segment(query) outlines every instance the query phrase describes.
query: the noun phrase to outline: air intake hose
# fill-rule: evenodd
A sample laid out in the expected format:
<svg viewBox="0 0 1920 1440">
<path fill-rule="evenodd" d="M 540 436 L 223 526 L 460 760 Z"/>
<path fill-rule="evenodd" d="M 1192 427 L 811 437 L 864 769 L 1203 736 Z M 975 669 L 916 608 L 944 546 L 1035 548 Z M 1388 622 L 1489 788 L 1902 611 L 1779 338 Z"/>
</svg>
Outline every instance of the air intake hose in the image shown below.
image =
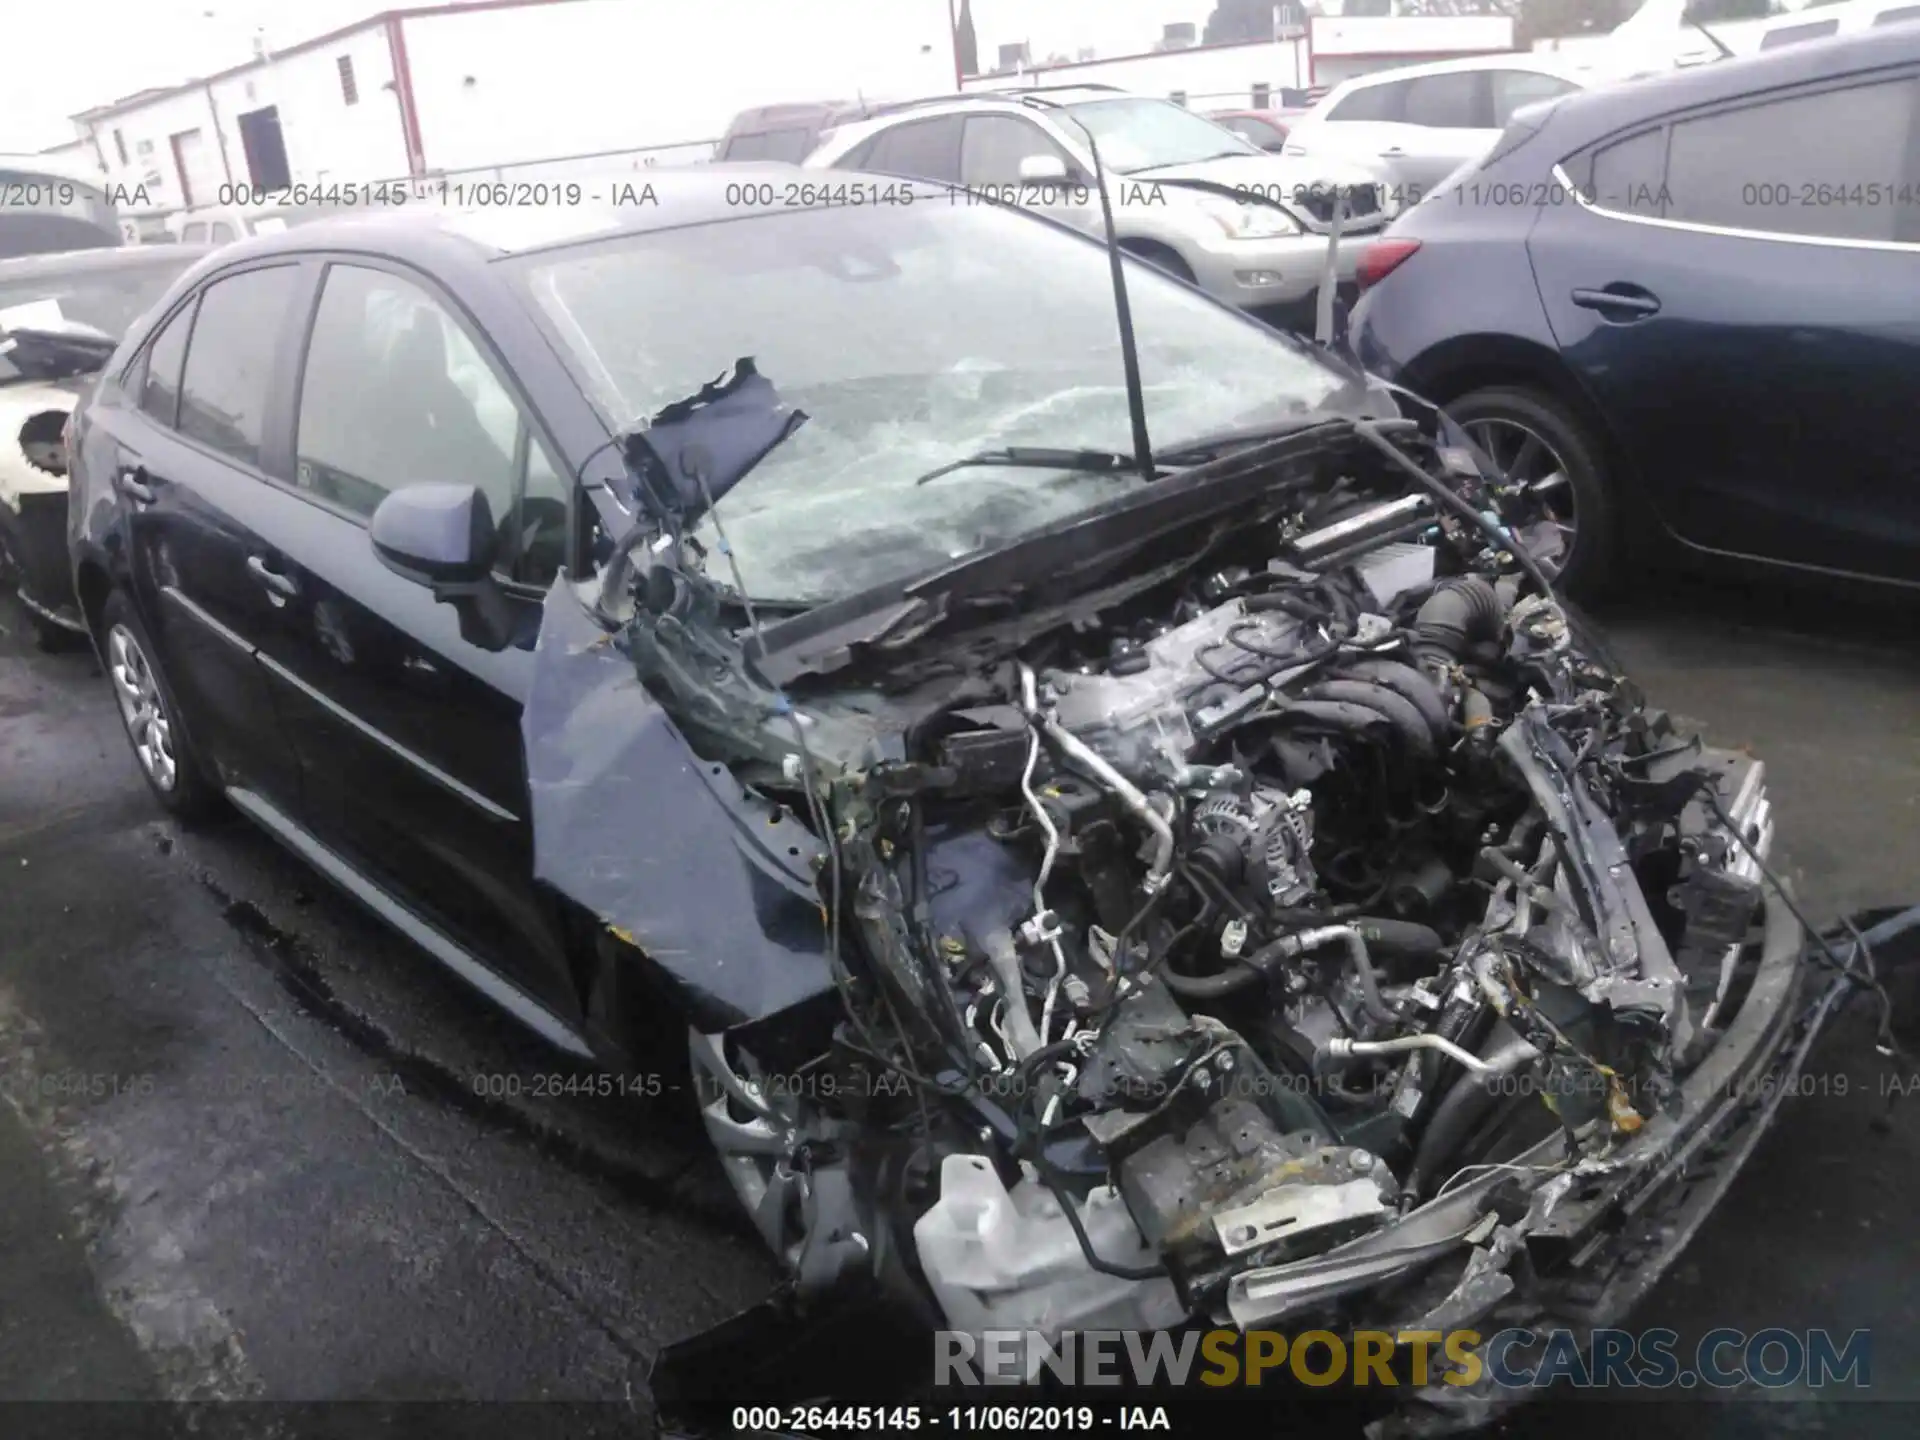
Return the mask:
<svg viewBox="0 0 1920 1440">
<path fill-rule="evenodd" d="M 1503 612 L 1492 584 L 1476 575 L 1448 579 L 1420 606 L 1414 621 L 1414 652 L 1429 665 L 1444 665 L 1461 659 L 1469 645 L 1498 640 L 1504 625 Z"/>
</svg>

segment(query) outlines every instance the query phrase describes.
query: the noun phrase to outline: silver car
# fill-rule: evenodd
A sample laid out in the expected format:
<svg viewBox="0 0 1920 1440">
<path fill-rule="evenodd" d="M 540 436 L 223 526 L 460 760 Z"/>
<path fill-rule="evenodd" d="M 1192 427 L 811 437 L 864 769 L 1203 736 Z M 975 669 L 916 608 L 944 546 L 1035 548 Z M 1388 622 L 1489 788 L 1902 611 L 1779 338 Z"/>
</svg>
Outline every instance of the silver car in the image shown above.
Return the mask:
<svg viewBox="0 0 1920 1440">
<path fill-rule="evenodd" d="M 1580 89 L 1594 81 L 1556 57 L 1521 52 L 1446 60 L 1361 75 L 1341 83 L 1289 128 L 1283 153 L 1299 164 L 1378 161 L 1389 168 L 1397 197 L 1409 208 L 1436 188 L 1461 165 L 1482 155 L 1496 142 L 1515 109 Z"/>
<path fill-rule="evenodd" d="M 923 178 L 959 186 L 955 203 L 1011 203 L 1043 211 L 1082 230 L 1101 234 L 1102 220 L 1090 136 L 1099 151 L 1121 245 L 1220 299 L 1251 310 L 1293 309 L 1312 300 L 1322 278 L 1335 203 L 1346 205 L 1341 233 L 1361 237 L 1384 228 L 1400 208 L 1384 165 L 1335 160 L 1299 163 L 1266 153 L 1214 122 L 1170 102 L 1098 86 L 958 95 L 888 107 L 829 133 L 803 165 Z M 1337 260 L 1340 280 L 1351 281 L 1360 246 L 1343 246 Z"/>
</svg>

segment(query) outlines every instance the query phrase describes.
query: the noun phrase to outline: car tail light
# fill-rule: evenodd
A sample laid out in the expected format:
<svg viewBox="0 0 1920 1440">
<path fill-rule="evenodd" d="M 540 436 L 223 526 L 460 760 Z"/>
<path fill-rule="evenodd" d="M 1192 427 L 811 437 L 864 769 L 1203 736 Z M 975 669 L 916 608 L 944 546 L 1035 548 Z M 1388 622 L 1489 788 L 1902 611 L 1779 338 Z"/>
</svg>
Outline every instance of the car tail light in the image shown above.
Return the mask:
<svg viewBox="0 0 1920 1440">
<path fill-rule="evenodd" d="M 1387 238 L 1372 242 L 1360 255 L 1356 268 L 1356 280 L 1359 289 L 1364 292 L 1384 279 L 1420 248 L 1421 242 L 1414 239 Z"/>
</svg>

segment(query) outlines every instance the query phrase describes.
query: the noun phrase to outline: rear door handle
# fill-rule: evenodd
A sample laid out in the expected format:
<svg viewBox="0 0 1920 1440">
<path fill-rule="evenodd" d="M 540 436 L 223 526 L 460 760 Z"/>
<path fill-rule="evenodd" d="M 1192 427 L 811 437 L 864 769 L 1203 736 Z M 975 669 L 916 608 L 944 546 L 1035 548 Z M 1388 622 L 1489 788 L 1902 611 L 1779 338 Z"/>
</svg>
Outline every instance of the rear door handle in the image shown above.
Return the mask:
<svg viewBox="0 0 1920 1440">
<path fill-rule="evenodd" d="M 276 604 L 298 594 L 298 583 L 291 577 L 272 568 L 263 556 L 253 555 L 246 560 L 246 568 L 253 578 L 276 597 Z"/>
<path fill-rule="evenodd" d="M 1660 310 L 1661 303 L 1656 296 L 1641 287 L 1622 282 L 1615 282 L 1603 288 L 1575 288 L 1570 297 L 1575 305 L 1598 312 L 1606 319 L 1623 322 L 1651 316 Z"/>
<path fill-rule="evenodd" d="M 116 473 L 116 485 L 121 494 L 137 504 L 146 505 L 154 503 L 157 497 L 151 483 L 151 477 L 142 464 L 123 464 Z"/>
</svg>

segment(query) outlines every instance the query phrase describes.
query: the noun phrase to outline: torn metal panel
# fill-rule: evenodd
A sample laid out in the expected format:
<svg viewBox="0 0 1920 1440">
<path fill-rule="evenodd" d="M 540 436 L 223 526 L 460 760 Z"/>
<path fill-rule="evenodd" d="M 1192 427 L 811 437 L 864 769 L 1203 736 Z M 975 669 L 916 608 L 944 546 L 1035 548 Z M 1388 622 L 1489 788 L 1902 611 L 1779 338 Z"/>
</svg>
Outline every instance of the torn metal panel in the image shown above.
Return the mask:
<svg viewBox="0 0 1920 1440">
<path fill-rule="evenodd" d="M 745 792 L 725 766 L 697 760 L 667 713 L 646 693 L 627 658 L 561 581 L 548 595 L 522 724 L 532 808 L 535 876 L 593 914 L 647 956 L 684 1000 L 695 1023 L 713 1031 L 775 1014 L 833 988 L 815 873 L 819 844 L 804 825 Z"/>
</svg>

